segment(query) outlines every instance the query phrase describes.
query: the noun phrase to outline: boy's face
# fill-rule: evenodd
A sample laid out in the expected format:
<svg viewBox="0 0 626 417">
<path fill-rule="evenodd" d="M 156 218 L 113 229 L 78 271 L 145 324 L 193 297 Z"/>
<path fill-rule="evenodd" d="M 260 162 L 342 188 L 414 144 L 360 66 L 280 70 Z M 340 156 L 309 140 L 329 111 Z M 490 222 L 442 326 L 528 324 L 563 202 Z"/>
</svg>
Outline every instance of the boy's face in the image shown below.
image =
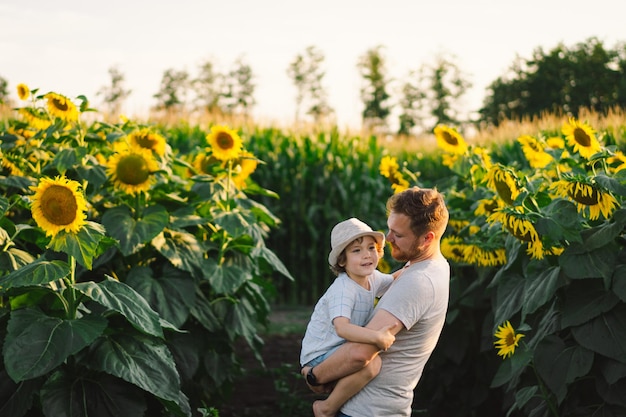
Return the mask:
<svg viewBox="0 0 626 417">
<path fill-rule="evenodd" d="M 346 247 L 345 251 L 346 257 L 346 263 L 345 267 L 346 271 L 351 278 L 356 279 L 363 278 L 372 274 L 378 265 L 379 257 L 375 239 L 371 236 L 365 236 L 354 241 Z"/>
</svg>

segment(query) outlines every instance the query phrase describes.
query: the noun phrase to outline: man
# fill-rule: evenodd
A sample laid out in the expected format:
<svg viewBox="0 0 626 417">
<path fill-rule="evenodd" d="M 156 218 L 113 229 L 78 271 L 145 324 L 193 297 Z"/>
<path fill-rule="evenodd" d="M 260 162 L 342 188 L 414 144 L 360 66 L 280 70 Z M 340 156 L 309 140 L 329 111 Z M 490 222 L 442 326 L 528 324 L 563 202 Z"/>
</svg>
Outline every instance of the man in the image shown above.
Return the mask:
<svg viewBox="0 0 626 417">
<path fill-rule="evenodd" d="M 347 402 L 343 406 L 338 416 L 353 417 L 410 416 L 414 390 L 422 374 L 423 369 L 437 342 L 443 326 L 448 305 L 450 268 L 440 250 L 440 242 L 447 226 L 449 215 L 442 195 L 437 190 L 414 187 L 389 197 L 387 204 L 389 230 L 386 239 L 390 244 L 393 258 L 406 263 L 398 277 L 379 302 L 366 327 L 376 329 L 401 324 L 392 328 L 396 336 L 395 342 L 386 352 L 380 352 L 375 345 L 347 342 L 322 363 L 312 368 L 304 366 L 302 373 L 313 391 L 321 392 L 333 382 L 362 368 L 380 353 L 382 360 L 382 367 L 378 376 Z M 316 416 L 323 416 L 324 412 L 314 407 Z"/>
</svg>

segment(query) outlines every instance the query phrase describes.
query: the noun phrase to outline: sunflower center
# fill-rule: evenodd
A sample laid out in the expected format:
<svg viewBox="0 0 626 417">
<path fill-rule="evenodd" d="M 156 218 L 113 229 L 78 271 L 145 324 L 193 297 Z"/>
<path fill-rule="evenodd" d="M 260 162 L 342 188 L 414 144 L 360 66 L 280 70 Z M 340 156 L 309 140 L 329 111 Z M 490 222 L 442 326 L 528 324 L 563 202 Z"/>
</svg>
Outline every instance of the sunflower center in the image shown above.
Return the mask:
<svg viewBox="0 0 626 417">
<path fill-rule="evenodd" d="M 232 137 L 228 133 L 224 132 L 219 132 L 216 138 L 216 141 L 218 145 L 221 149 L 231 149 L 234 145 L 234 141 Z"/>
<path fill-rule="evenodd" d="M 67 103 L 63 100 L 61 100 L 57 98 L 52 98 L 51 102 L 53 106 L 61 111 L 68 111 L 69 107 Z"/>
<path fill-rule="evenodd" d="M 60 226 L 71 224 L 76 218 L 78 206 L 74 195 L 71 190 L 65 187 L 57 185 L 52 185 L 44 192 L 41 198 L 41 207 L 44 217 L 52 224 Z"/>
<path fill-rule="evenodd" d="M 129 185 L 138 185 L 143 183 L 148 180 L 150 173 L 148 165 L 145 159 L 139 155 L 132 154 L 121 158 L 116 168 L 117 179 L 122 182 Z"/>
<path fill-rule="evenodd" d="M 449 144 L 455 146 L 457 146 L 459 143 L 457 138 L 449 133 L 445 131 L 441 133 L 445 141 Z"/>
<path fill-rule="evenodd" d="M 575 141 L 582 146 L 587 147 L 591 146 L 591 139 L 587 133 L 581 128 L 576 128 L 573 133 L 574 135 Z"/>
<path fill-rule="evenodd" d="M 509 205 L 513 205 L 512 191 L 506 181 L 496 179 L 494 182 L 497 193 L 501 197 L 503 201 Z"/>
<path fill-rule="evenodd" d="M 152 136 L 148 135 L 143 135 L 136 138 L 136 140 L 138 145 L 144 148 L 151 149 L 155 147 L 157 143 L 157 142 Z"/>
<path fill-rule="evenodd" d="M 584 205 L 591 206 L 595 205 L 599 203 L 599 198 L 600 194 L 596 189 L 590 186 L 587 186 L 588 188 L 584 190 L 577 188 L 574 190 L 568 190 L 568 195 L 574 200 L 579 203 Z"/>
<path fill-rule="evenodd" d="M 508 347 L 514 346 L 515 344 L 515 337 L 514 333 L 511 332 L 506 335 L 505 342 Z"/>
</svg>

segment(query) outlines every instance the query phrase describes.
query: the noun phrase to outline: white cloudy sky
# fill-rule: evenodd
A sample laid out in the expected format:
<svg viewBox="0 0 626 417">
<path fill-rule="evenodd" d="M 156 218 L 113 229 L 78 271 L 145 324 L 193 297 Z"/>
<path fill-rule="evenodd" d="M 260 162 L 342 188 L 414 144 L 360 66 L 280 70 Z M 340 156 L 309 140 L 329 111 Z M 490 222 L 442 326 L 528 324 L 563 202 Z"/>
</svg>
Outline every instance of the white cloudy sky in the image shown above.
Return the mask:
<svg viewBox="0 0 626 417">
<path fill-rule="evenodd" d="M 224 71 L 229 70 L 240 56 L 251 66 L 255 76 L 257 105 L 253 113 L 261 119 L 288 122 L 294 118 L 295 88 L 286 73 L 289 63 L 309 46 L 316 46 L 325 56 L 325 85 L 340 126 L 358 125 L 362 108 L 359 93 L 361 80 L 356 65 L 360 55 L 378 45 L 383 45 L 390 77 L 401 79 L 424 64 L 432 63 L 437 54 L 456 55 L 456 62 L 474 86 L 464 99 L 468 111 L 480 109 L 487 85 L 505 73 L 517 55 L 527 59 L 538 46 L 548 51 L 561 42 L 570 47 L 595 35 L 610 49 L 626 39 L 626 26 L 623 22 L 626 3 L 622 0 L 534 0 L 518 1 L 494 0 L 385 0 L 324 0 L 308 1 L 286 0 L 110 0 L 103 2 L 76 0 L 0 0 L 0 76 L 8 80 L 11 93 L 19 82 L 44 92 L 53 91 L 72 97 L 85 93 L 97 107 L 97 91 L 110 83 L 108 69 L 114 65 L 122 72 L 132 93 L 125 105 L 127 115 L 140 115 L 155 103 L 152 96 L 158 91 L 162 75 L 166 69 L 186 70 L 193 76 L 201 62 L 211 59 Z"/>
</svg>

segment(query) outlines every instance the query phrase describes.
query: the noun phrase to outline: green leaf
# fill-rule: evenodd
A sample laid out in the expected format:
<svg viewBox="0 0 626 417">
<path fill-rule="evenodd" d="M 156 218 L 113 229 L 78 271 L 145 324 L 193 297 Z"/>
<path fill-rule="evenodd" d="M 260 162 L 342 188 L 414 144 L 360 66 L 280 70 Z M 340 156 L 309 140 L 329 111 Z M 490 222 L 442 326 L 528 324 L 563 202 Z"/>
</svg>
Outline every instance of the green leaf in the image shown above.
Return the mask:
<svg viewBox="0 0 626 417">
<path fill-rule="evenodd" d="M 264 246 L 259 247 L 255 247 L 252 252 L 251 256 L 256 258 L 260 258 L 264 260 L 275 270 L 292 281 L 295 281 L 294 277 L 292 276 L 283 263 L 273 251 Z"/>
<path fill-rule="evenodd" d="M 559 258 L 559 264 L 568 277 L 574 279 L 597 278 L 604 278 L 605 282 L 610 280 L 614 269 L 617 256 L 617 251 L 614 244 L 610 244 L 604 247 L 592 250 L 584 244 L 573 244 L 564 251 Z"/>
<path fill-rule="evenodd" d="M 582 239 L 580 235 L 581 225 L 578 213 L 574 204 L 568 201 L 562 199 L 558 199 L 543 209 L 544 217 L 538 219 L 536 223 L 536 229 L 539 234 L 543 236 L 548 236 L 554 241 L 563 241 L 576 242 L 580 243 Z"/>
<path fill-rule="evenodd" d="M 88 364 L 91 368 L 108 373 L 133 384 L 164 400 L 171 401 L 179 405 L 182 410 L 189 410 L 189 405 L 185 397 L 180 391 L 180 379 L 172 356 L 164 342 L 156 338 L 138 335 L 134 336 L 123 334 L 116 334 L 100 338 L 91 349 Z"/>
<path fill-rule="evenodd" d="M 521 309 L 524 296 L 524 291 L 526 284 L 526 280 L 518 274 L 513 273 L 509 275 L 504 276 L 497 287 L 496 298 L 496 303 L 494 307 L 495 313 L 494 323 L 502 323 L 510 318 Z"/>
<path fill-rule="evenodd" d="M 169 222 L 169 215 L 166 209 L 159 205 L 154 205 L 146 208 L 141 219 L 134 219 L 128 207 L 122 206 L 115 207 L 107 211 L 103 216 L 102 221 L 110 235 L 119 241 L 121 252 L 126 256 L 136 252 L 162 232 Z"/>
<path fill-rule="evenodd" d="M 626 305 L 621 305 L 609 312 L 601 315 L 590 321 L 582 325 L 572 329 L 572 333 L 577 342 L 584 347 L 588 349 L 626 364 Z"/>
<path fill-rule="evenodd" d="M 540 307 L 552 299 L 557 289 L 564 284 L 564 280 L 560 279 L 561 268 L 556 265 L 545 270 L 533 278 L 526 278 L 530 280 L 525 291 L 523 300 L 522 313 L 523 317 L 534 312 Z"/>
<path fill-rule="evenodd" d="M 15 288 L 41 285 L 56 281 L 69 275 L 70 271 L 69 265 L 65 262 L 56 260 L 52 261 L 38 260 L 10 273 L 0 279 L 0 286 L 3 290 L 7 290 L 11 288 Z"/>
<path fill-rule="evenodd" d="M 221 294 L 233 294 L 245 281 L 252 279 L 250 271 L 243 269 L 236 265 L 224 265 L 218 266 L 214 260 L 211 259 L 205 262 L 205 267 L 203 271 L 205 277 L 210 283 L 216 293 Z"/>
<path fill-rule="evenodd" d="M 99 244 L 105 237 L 105 230 L 100 224 L 92 222 L 88 222 L 76 233 L 68 233 L 62 232 L 53 237 L 50 242 L 49 247 L 55 251 L 65 253 L 74 257 L 78 263 L 88 269 L 91 269 L 93 260 L 98 254 Z"/>
<path fill-rule="evenodd" d="M 622 196 L 626 196 L 626 186 L 622 185 L 617 179 L 603 175 L 598 175 L 595 177 L 595 181 L 604 188 L 614 193 Z"/>
<path fill-rule="evenodd" d="M 135 267 L 130 270 L 125 282 L 145 298 L 154 310 L 158 312 L 161 317 L 179 327 L 183 325 L 187 319 L 191 308 L 195 302 L 195 284 L 193 278 L 186 272 L 173 268 L 168 264 L 163 269 L 162 275 L 154 278 L 152 269 L 145 267 Z"/>
<path fill-rule="evenodd" d="M 520 375 L 530 363 L 532 360 L 532 351 L 525 349 L 521 344 L 512 356 L 504 360 L 498 369 L 490 386 L 492 389 L 503 385 Z"/>
<path fill-rule="evenodd" d="M 562 317 L 561 324 L 562 328 L 576 326 L 589 321 L 599 315 L 612 309 L 619 301 L 618 297 L 611 292 L 604 290 L 601 285 L 593 280 L 586 280 L 582 281 L 575 281 L 569 286 L 565 292 L 562 307 Z"/>
<path fill-rule="evenodd" d="M 184 270 L 193 274 L 202 274 L 203 264 L 203 249 L 196 237 L 190 233 L 166 229 L 152 240 L 152 244 L 158 252 L 162 254 L 174 267 Z"/>
<path fill-rule="evenodd" d="M 106 319 L 96 316 L 87 316 L 74 320 L 66 320 L 48 316 L 36 309 L 24 309 L 11 312 L 7 328 L 7 334 L 3 350 L 5 364 L 7 372 L 15 382 L 22 381 L 46 374 L 60 365 L 71 355 L 76 353 L 93 342 L 103 332 L 107 325 Z"/>
<path fill-rule="evenodd" d="M 134 326 L 141 331 L 154 336 L 163 338 L 163 334 L 159 316 L 142 296 L 129 286 L 107 276 L 107 279 L 98 283 L 92 282 L 77 283 L 74 287 L 87 297 L 99 304 L 117 312 L 121 314 Z"/>
<path fill-rule="evenodd" d="M 26 415 L 27 411 L 31 408 L 33 402 L 33 398 L 38 395 L 42 381 L 39 379 L 32 379 L 15 383 L 10 379 L 5 370 L 0 371 L 0 394 L 9 394 L 0 396 L 0 416 L 21 416 Z"/>
<path fill-rule="evenodd" d="M 92 374 L 87 377 L 80 376 L 72 377 L 65 372 L 59 371 L 52 375 L 41 389 L 41 403 L 46 416 L 63 417 L 108 417 L 131 416 L 143 416 L 147 408 L 142 390 L 135 386 L 105 373 Z"/>
<path fill-rule="evenodd" d="M 204 328 L 210 332 L 218 332 L 222 327 L 221 322 L 214 312 L 211 303 L 201 291 L 197 291 L 195 303 L 191 310 L 191 315 L 198 320 L 198 321 Z"/>
<path fill-rule="evenodd" d="M 576 379 L 585 375 L 590 371 L 594 358 L 594 354 L 590 351 L 580 346 L 573 346 L 567 347 L 563 341 L 558 337 L 554 335 L 549 335 L 540 342 L 535 351 L 535 366 L 539 375 L 561 403 L 567 394 L 567 385 Z"/>
<path fill-rule="evenodd" d="M 508 416 L 516 409 L 522 409 L 528 402 L 530 400 L 538 393 L 539 387 L 537 386 L 530 386 L 526 387 L 522 387 L 519 391 L 515 392 L 515 403 L 513 407 L 512 406 L 507 415 Z"/>
<path fill-rule="evenodd" d="M 626 302 L 626 265 L 621 264 L 617 266 L 615 270 L 612 278 L 613 286 L 613 292 L 623 301 L 621 302 Z"/>
</svg>

